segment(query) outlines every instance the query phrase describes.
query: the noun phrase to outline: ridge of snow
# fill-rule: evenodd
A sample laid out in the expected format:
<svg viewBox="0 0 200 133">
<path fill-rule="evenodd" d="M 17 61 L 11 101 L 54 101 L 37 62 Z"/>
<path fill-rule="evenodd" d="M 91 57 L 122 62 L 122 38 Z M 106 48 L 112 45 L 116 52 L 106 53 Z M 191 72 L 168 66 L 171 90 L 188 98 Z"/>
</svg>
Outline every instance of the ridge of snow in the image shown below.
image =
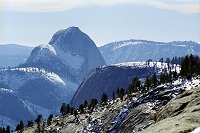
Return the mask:
<svg viewBox="0 0 200 133">
<path fill-rule="evenodd" d="M 187 47 L 187 45 L 176 45 L 182 47 Z"/>
<path fill-rule="evenodd" d="M 169 63 L 155 62 L 149 62 L 149 64 L 146 62 L 123 62 L 125 63 L 120 63 L 108 65 L 101 66 L 101 68 L 103 68 L 109 66 L 125 67 L 137 67 L 141 68 L 146 67 L 156 67 L 161 69 L 168 68 L 168 64 Z M 180 65 L 170 64 L 169 65 L 169 66 L 173 68 L 172 71 L 175 71 L 176 68 L 176 70 L 179 74 L 180 70 Z"/>
<path fill-rule="evenodd" d="M 13 93 L 14 93 L 14 91 L 10 89 L 0 88 L 0 92 Z"/>
<path fill-rule="evenodd" d="M 38 70 L 40 69 L 37 68 L 30 67 L 26 68 L 15 68 L 8 70 L 9 69 L 4 69 L 0 70 L 0 74 L 2 74 L 3 75 L 1 81 L 5 83 L 8 83 L 13 90 L 18 90 L 20 86 L 22 86 L 24 82 L 28 81 L 28 80 L 40 77 L 42 78 L 42 77 L 50 81 L 55 84 L 60 86 L 62 89 L 65 85 L 66 86 L 65 82 L 56 74 L 52 72 L 48 72 L 43 69 Z M 21 72 L 25 73 L 22 75 L 18 74 Z M 11 77 L 11 72 L 13 72 L 12 75 Z"/>
<path fill-rule="evenodd" d="M 127 42 L 122 42 L 118 44 L 115 44 L 117 45 L 113 47 L 112 50 L 116 50 L 122 47 L 127 46 L 141 44 L 147 44 L 145 42 L 137 41 L 132 42 L 134 41 L 129 41 Z"/>
<path fill-rule="evenodd" d="M 56 55 L 56 52 L 53 46 L 49 44 L 42 44 L 38 46 L 41 50 L 40 51 L 43 49 L 48 49 L 49 50 Z"/>
</svg>

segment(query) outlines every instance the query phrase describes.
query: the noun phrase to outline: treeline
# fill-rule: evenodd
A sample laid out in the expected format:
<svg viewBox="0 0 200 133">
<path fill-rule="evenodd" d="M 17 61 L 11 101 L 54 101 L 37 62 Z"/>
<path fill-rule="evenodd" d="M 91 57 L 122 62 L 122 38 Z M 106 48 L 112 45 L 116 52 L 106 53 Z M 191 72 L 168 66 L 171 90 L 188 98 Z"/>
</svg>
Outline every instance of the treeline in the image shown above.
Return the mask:
<svg viewBox="0 0 200 133">
<path fill-rule="evenodd" d="M 171 72 L 171 71 L 168 73 L 161 73 L 160 77 L 157 76 L 155 72 L 152 76 L 147 76 L 144 82 L 142 83 L 138 77 L 134 77 L 132 80 L 132 81 L 127 89 L 121 88 L 117 88 L 115 92 L 113 89 L 112 95 L 112 99 L 120 98 L 122 101 L 125 95 L 129 96 L 127 97 L 132 97 L 132 94 L 135 93 L 141 93 L 146 92 L 152 88 L 153 88 L 161 84 L 167 83 L 172 81 L 178 78 L 178 76 L 177 72 Z M 90 112 L 92 112 L 98 103 L 102 105 L 103 106 L 107 104 L 108 99 L 108 95 L 104 92 L 101 94 L 101 98 L 99 103 L 98 100 L 94 98 L 91 99 L 90 103 L 86 100 L 81 104 L 79 106 L 78 110 L 75 110 L 75 108 L 70 106 L 69 104 L 63 103 L 60 109 L 60 112 L 63 116 L 68 115 L 73 115 L 77 118 L 78 113 L 83 114 L 81 113 L 86 113 L 86 110 Z"/>
<path fill-rule="evenodd" d="M 161 84 L 161 83 L 160 79 L 159 81 L 156 74 L 154 74 L 150 77 L 146 77 L 146 79 L 143 84 L 138 77 L 135 77 L 133 78 L 131 83 L 127 89 L 121 88 L 117 88 L 115 92 L 113 89 L 112 95 L 112 99 L 121 98 L 119 99 L 124 100 L 124 96 L 127 95 L 129 98 L 132 97 L 132 94 L 138 92 L 140 93 L 145 92 L 152 88 L 157 86 L 157 85 Z M 104 91 L 101 95 L 100 102 L 98 102 L 98 100 L 94 98 L 91 99 L 90 103 L 86 100 L 81 104 L 77 110 L 75 110 L 75 108 L 70 106 L 69 104 L 63 103 L 60 109 L 60 112 L 63 116 L 68 115 L 74 115 L 76 119 L 79 113 L 82 114 L 88 112 L 92 112 L 94 108 L 95 108 L 97 104 L 99 104 L 103 106 L 107 104 L 108 98 L 108 96 Z M 166 82 L 168 82 L 168 80 L 163 80 Z M 173 75 L 171 74 L 170 74 L 171 76 Z M 170 79 L 172 79 L 171 77 Z"/>
<path fill-rule="evenodd" d="M 191 78 L 193 76 L 195 76 L 200 75 L 200 58 L 197 56 L 195 56 L 191 54 L 190 56 L 186 55 L 188 56 L 185 56 L 181 64 L 181 70 L 180 75 L 184 77 Z"/>
<path fill-rule="evenodd" d="M 88 108 L 88 110 L 92 112 L 95 107 L 98 103 L 98 100 L 94 98 L 92 98 L 89 104 L 87 100 L 85 100 L 83 104 L 80 105 L 78 110 L 81 114 L 85 112 L 84 109 L 84 108 Z M 76 117 L 78 113 L 76 109 L 75 108 L 70 106 L 69 104 L 63 103 L 60 109 L 60 113 L 64 116 L 65 115 L 71 114 L 69 115 L 75 115 L 75 117 Z M 105 98 L 105 93 L 104 96 Z"/>
<path fill-rule="evenodd" d="M 179 77 L 178 76 L 177 72 L 171 72 L 171 71 L 168 73 L 162 73 L 158 76 L 154 73 L 151 77 L 147 76 L 143 84 L 142 82 L 141 82 L 138 77 L 134 77 L 126 92 L 127 95 L 128 93 L 128 96 L 132 94 L 133 93 L 139 92 L 140 93 L 146 92 L 152 88 L 154 88 L 161 84 L 170 83 L 174 80 L 175 80 Z"/>
<path fill-rule="evenodd" d="M 53 114 L 50 114 L 47 120 L 42 122 L 43 117 L 42 115 L 38 115 L 38 116 L 35 120 L 36 125 L 37 123 L 37 127 L 36 132 L 40 133 L 41 132 L 45 132 L 45 128 L 46 124 L 47 126 L 51 125 L 53 118 Z M 15 131 L 19 132 L 17 133 L 22 133 L 24 132 L 24 128 L 27 127 L 33 127 L 34 123 L 32 120 L 28 121 L 26 127 L 24 124 L 22 120 L 18 123 L 20 124 L 17 124 Z"/>
<path fill-rule="evenodd" d="M 163 59 L 165 58 L 161 58 L 160 57 L 159 62 L 166 63 L 177 64 L 181 65 L 182 61 L 183 61 L 184 57 L 178 57 L 176 56 L 170 59 L 170 58 Z"/>
<path fill-rule="evenodd" d="M 160 58 L 158 61 L 158 62 L 165 63 L 177 64 L 181 65 L 182 61 L 183 61 L 184 57 L 178 57 L 176 56 L 171 58 L 167 58 L 163 59 L 165 58 Z M 148 60 L 147 61 L 147 62 L 151 62 L 154 60 L 150 59 Z M 156 62 L 157 62 L 157 61 L 156 60 Z"/>
<path fill-rule="evenodd" d="M 10 127 L 9 124 L 6 128 L 2 127 L 0 127 L 0 133 L 10 133 L 11 131 L 10 132 Z"/>
</svg>

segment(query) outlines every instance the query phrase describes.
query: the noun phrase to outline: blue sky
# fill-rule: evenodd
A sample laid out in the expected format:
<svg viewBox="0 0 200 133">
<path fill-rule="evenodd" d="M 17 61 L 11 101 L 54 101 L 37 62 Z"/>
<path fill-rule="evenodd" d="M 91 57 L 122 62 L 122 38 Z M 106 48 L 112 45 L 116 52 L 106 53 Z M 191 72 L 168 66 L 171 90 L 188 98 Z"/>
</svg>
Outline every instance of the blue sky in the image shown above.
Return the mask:
<svg viewBox="0 0 200 133">
<path fill-rule="evenodd" d="M 97 46 L 104 45 L 110 42 L 131 39 L 141 39 L 157 41 L 163 41 L 167 42 L 177 40 L 190 40 L 200 42 L 200 0 L 104 0 L 39 0 L 2 0 L 0 3 L 0 44 L 5 44 L 12 43 L 33 46 L 49 42 L 54 33 L 60 29 L 66 28 L 72 26 L 77 26 L 84 32 L 90 36 L 97 45 Z"/>
</svg>

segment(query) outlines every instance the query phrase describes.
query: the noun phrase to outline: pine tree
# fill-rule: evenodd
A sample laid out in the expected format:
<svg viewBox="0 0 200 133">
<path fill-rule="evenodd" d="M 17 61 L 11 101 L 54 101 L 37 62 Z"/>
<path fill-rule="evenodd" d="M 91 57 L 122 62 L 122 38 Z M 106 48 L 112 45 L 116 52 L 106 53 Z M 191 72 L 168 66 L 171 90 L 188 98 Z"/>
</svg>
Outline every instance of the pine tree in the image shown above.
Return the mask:
<svg viewBox="0 0 200 133">
<path fill-rule="evenodd" d="M 115 98 L 115 91 L 113 89 L 112 96 L 113 101 Z"/>
<path fill-rule="evenodd" d="M 6 128 L 6 133 L 10 133 L 10 127 L 9 124 Z"/>
<path fill-rule="evenodd" d="M 84 107 L 85 109 L 88 105 L 88 101 L 86 99 L 84 102 Z"/>
<path fill-rule="evenodd" d="M 104 91 L 101 97 L 101 103 L 102 103 L 106 104 L 108 99 L 108 97 L 106 93 Z"/>
<path fill-rule="evenodd" d="M 170 59 L 171 58 L 166 58 L 166 63 L 170 64 L 169 63 L 171 62 Z"/>
<path fill-rule="evenodd" d="M 89 107 L 91 110 L 91 112 L 98 103 L 98 100 L 93 98 L 92 97 Z"/>
<path fill-rule="evenodd" d="M 53 114 L 50 114 L 47 120 L 47 125 L 50 126 L 53 119 Z"/>
<path fill-rule="evenodd" d="M 44 133 L 45 129 L 45 122 L 42 122 L 41 133 Z"/>
<path fill-rule="evenodd" d="M 158 82 L 156 74 L 154 73 L 151 79 L 151 83 L 154 88 L 158 85 Z"/>
<path fill-rule="evenodd" d="M 164 61 L 164 59 L 162 57 L 160 60 L 159 58 L 159 62 L 163 63 Z"/>
<path fill-rule="evenodd" d="M 175 70 L 174 72 L 172 72 L 173 79 L 176 80 L 178 78 L 178 74 Z"/>
<path fill-rule="evenodd" d="M 197 56 L 195 56 L 191 54 L 189 57 L 188 55 L 183 58 L 181 65 L 181 70 L 180 75 L 184 77 L 188 77 L 186 78 L 191 79 L 191 76 L 195 75 L 199 75 L 200 73 L 200 58 Z"/>
<path fill-rule="evenodd" d="M 190 63 L 188 55 L 186 56 L 185 57 L 182 62 L 181 67 L 181 72 L 180 72 L 182 76 L 188 76 L 190 73 Z"/>
<path fill-rule="evenodd" d="M 132 94 L 133 92 L 133 88 L 132 84 L 130 84 L 127 90 L 127 94 Z"/>
<path fill-rule="evenodd" d="M 18 123 L 17 125 L 15 131 L 19 131 L 20 129 L 20 125 Z"/>
<path fill-rule="evenodd" d="M 63 103 L 60 109 L 60 113 L 63 115 L 67 114 L 66 113 L 66 103 Z"/>
<path fill-rule="evenodd" d="M 30 127 L 34 126 L 33 125 L 33 121 L 31 120 L 30 122 L 29 120 L 27 126 Z"/>
<path fill-rule="evenodd" d="M 171 70 L 167 76 L 167 82 L 172 84 L 172 73 Z"/>
<path fill-rule="evenodd" d="M 125 90 L 122 88 L 121 87 L 119 94 L 120 92 L 120 99 L 123 100 L 123 96 L 125 95 Z"/>
<path fill-rule="evenodd" d="M 144 85 L 147 90 L 149 90 L 151 85 L 149 77 L 147 75 Z"/>
<path fill-rule="evenodd" d="M 37 123 L 38 127 L 38 132 L 40 132 L 41 131 L 40 124 L 42 117 L 42 115 L 38 115 L 37 119 L 34 121 Z"/>
<path fill-rule="evenodd" d="M 74 115 L 77 121 L 78 120 L 78 116 L 77 118 L 78 114 L 77 110 L 74 110 Z"/>
<path fill-rule="evenodd" d="M 20 122 L 16 127 L 15 131 L 17 131 L 21 133 L 23 132 L 24 126 L 22 119 Z"/>
<path fill-rule="evenodd" d="M 24 128 L 24 125 L 22 120 L 21 119 L 19 126 L 20 124 L 20 132 L 22 133 Z"/>
<path fill-rule="evenodd" d="M 134 77 L 132 81 L 133 92 L 137 92 L 141 85 L 141 83 L 138 77 Z"/>
<path fill-rule="evenodd" d="M 70 113 L 71 109 L 70 105 L 68 103 L 66 106 L 66 110 L 65 114 L 66 114 Z"/>
<path fill-rule="evenodd" d="M 84 113 L 84 105 L 82 103 L 79 107 L 79 111 L 81 114 Z"/>
<path fill-rule="evenodd" d="M 161 73 L 160 76 L 160 84 L 162 84 L 166 82 L 166 75 L 163 73 Z"/>
<path fill-rule="evenodd" d="M 63 115 L 68 115 L 66 114 L 70 113 L 70 111 L 71 109 L 69 104 L 63 103 L 60 109 L 60 113 Z"/>
<path fill-rule="evenodd" d="M 73 115 L 74 114 L 74 110 L 75 110 L 72 106 L 70 109 L 70 114 Z"/>
<path fill-rule="evenodd" d="M 121 89 L 117 88 L 116 93 L 119 98 L 120 96 L 120 90 Z"/>
<path fill-rule="evenodd" d="M 3 126 L 2 133 L 6 133 L 6 131 L 4 127 Z"/>
</svg>

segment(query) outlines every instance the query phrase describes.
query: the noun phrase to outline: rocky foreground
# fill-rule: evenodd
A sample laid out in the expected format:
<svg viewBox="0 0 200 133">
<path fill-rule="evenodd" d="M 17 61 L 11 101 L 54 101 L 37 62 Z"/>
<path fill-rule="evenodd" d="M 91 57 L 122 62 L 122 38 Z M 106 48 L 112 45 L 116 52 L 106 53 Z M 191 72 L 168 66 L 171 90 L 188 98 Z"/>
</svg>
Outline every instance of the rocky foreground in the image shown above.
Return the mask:
<svg viewBox="0 0 200 133">
<path fill-rule="evenodd" d="M 165 133 L 178 133 L 176 132 L 182 133 L 186 133 L 194 130 L 195 128 L 200 127 L 200 87 L 198 87 L 191 90 L 189 90 L 179 95 L 175 98 L 170 101 L 167 105 L 162 107 L 157 113 L 156 118 L 156 123 L 152 125 L 148 128 L 145 130 L 141 132 L 143 133 L 156 133 L 160 132 Z"/>
<path fill-rule="evenodd" d="M 124 132 L 126 133 L 131 132 L 135 133 L 139 132 L 144 133 L 184 133 L 191 132 L 199 127 L 200 127 L 200 80 L 197 78 L 190 81 L 182 80 L 178 80 L 171 84 L 164 84 L 152 89 L 145 93 L 134 93 L 131 97 L 126 95 L 122 100 L 118 98 L 114 100 L 110 100 L 106 105 L 97 105 L 91 113 L 87 108 L 85 114 L 79 114 L 77 119 L 72 115 L 62 116 L 58 116 L 54 118 L 51 125 L 47 126 L 45 121 L 41 124 L 46 132 L 64 132 L 62 133 L 71 132 L 112 132 L 110 133 L 119 132 Z M 27 128 L 23 131 L 26 133 L 35 132 L 37 129 L 37 124 L 32 127 Z"/>
</svg>

